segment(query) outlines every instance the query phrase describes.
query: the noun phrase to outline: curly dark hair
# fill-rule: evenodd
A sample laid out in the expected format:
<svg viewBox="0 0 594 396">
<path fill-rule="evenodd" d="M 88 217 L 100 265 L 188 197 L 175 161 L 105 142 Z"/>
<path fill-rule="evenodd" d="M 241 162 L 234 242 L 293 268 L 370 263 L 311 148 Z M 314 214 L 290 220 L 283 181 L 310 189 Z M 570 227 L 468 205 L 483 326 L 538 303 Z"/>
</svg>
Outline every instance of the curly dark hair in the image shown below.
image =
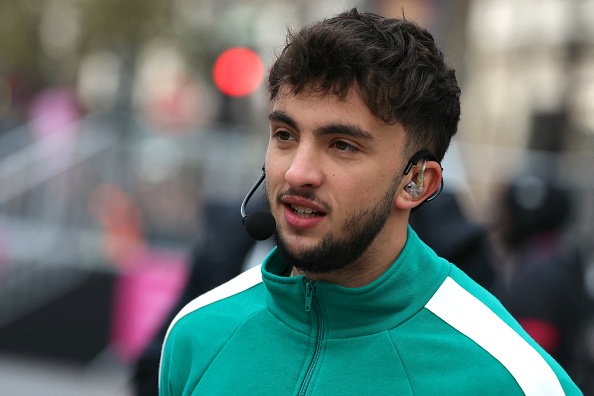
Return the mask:
<svg viewBox="0 0 594 396">
<path fill-rule="evenodd" d="M 404 19 L 390 19 L 371 13 L 359 12 L 354 8 L 349 11 L 302 28 L 297 32 L 288 32 L 286 45 L 270 69 L 268 81 L 270 100 L 275 100 L 282 86 L 289 86 L 296 95 L 305 88 L 321 94 L 334 94 L 343 100 L 352 88 L 356 88 L 372 113 L 388 124 L 401 123 L 407 132 L 407 151 L 430 149 L 441 161 L 457 128 L 460 115 L 460 90 L 456 81 L 455 72 L 444 63 L 444 55 L 436 46 L 432 35 L 414 22 Z"/>
</svg>

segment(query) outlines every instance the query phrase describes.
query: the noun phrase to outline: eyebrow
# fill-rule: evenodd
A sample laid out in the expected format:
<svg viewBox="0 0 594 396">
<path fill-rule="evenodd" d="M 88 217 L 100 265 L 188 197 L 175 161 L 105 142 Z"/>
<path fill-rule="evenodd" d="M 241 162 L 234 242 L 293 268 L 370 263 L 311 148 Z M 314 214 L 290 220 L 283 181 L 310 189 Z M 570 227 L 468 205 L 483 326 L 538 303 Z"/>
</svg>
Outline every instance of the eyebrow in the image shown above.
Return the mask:
<svg viewBox="0 0 594 396">
<path fill-rule="evenodd" d="M 313 132 L 314 136 L 320 136 L 334 134 L 342 135 L 368 140 L 373 140 L 374 138 L 372 134 L 355 124 L 347 124 L 333 123 L 315 129 Z M 275 110 L 269 114 L 268 119 L 272 122 L 279 122 L 284 123 L 295 130 L 299 131 L 299 127 L 297 121 L 284 112 L 283 111 Z"/>
<path fill-rule="evenodd" d="M 269 121 L 273 122 L 277 122 L 284 123 L 288 125 L 292 128 L 298 130 L 299 130 L 299 128 L 297 122 L 287 114 L 284 112 L 279 110 L 275 110 L 270 113 L 268 117 Z"/>
</svg>

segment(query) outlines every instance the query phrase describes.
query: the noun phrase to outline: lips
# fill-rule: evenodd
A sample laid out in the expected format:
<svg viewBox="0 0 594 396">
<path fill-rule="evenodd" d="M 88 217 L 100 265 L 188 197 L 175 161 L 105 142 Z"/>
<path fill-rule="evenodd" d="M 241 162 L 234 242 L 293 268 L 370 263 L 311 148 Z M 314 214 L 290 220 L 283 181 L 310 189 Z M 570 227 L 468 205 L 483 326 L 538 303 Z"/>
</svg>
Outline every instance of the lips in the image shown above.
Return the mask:
<svg viewBox="0 0 594 396">
<path fill-rule="evenodd" d="M 280 201 L 285 206 L 284 217 L 289 226 L 302 229 L 314 227 L 323 221 L 327 213 L 324 209 L 308 199 L 297 196 L 283 196 Z"/>
</svg>

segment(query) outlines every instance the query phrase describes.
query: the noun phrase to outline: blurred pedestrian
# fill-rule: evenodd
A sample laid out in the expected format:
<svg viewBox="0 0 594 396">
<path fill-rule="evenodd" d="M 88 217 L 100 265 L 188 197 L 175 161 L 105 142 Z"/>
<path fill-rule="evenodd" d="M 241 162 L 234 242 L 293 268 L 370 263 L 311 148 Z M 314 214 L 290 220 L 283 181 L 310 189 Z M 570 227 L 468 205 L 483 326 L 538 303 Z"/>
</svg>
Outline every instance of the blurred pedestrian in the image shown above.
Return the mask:
<svg viewBox="0 0 594 396">
<path fill-rule="evenodd" d="M 592 303 L 585 290 L 583 269 L 584 261 L 577 247 L 566 242 L 565 229 L 572 212 L 570 192 L 546 178 L 533 175 L 523 175 L 513 179 L 505 190 L 500 203 L 501 212 L 497 226 L 499 238 L 503 251 L 500 267 L 500 275 L 495 283 L 494 293 L 528 333 L 537 342 L 564 367 L 583 390 L 587 387 L 594 391 L 591 381 L 592 356 L 587 355 L 586 341 L 589 321 L 593 318 Z"/>
</svg>

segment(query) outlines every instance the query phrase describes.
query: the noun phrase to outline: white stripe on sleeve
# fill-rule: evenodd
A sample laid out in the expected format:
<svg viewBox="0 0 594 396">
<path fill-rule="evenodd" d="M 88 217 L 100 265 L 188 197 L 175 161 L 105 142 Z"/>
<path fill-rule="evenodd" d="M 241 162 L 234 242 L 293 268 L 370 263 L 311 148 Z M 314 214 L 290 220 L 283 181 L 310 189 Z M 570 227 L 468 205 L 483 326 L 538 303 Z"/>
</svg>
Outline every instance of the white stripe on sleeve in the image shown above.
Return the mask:
<svg viewBox="0 0 594 396">
<path fill-rule="evenodd" d="M 517 333 L 483 303 L 455 282 L 452 278 L 448 277 L 426 305 L 429 310 L 453 327 L 471 339 L 502 363 L 516 380 L 525 394 L 529 396 L 539 396 L 548 395 L 552 396 L 565 395 L 560 383 L 552 368 L 546 362 L 542 356 Z"/>
<path fill-rule="evenodd" d="M 170 331 L 179 320 L 188 314 L 205 306 L 232 296 L 248 289 L 262 282 L 261 265 L 258 265 L 240 274 L 236 277 L 212 290 L 201 295 L 186 305 L 174 318 L 167 331 L 162 348 L 162 354 Z M 160 384 L 162 357 L 161 355 L 159 371 L 159 387 Z"/>
</svg>

